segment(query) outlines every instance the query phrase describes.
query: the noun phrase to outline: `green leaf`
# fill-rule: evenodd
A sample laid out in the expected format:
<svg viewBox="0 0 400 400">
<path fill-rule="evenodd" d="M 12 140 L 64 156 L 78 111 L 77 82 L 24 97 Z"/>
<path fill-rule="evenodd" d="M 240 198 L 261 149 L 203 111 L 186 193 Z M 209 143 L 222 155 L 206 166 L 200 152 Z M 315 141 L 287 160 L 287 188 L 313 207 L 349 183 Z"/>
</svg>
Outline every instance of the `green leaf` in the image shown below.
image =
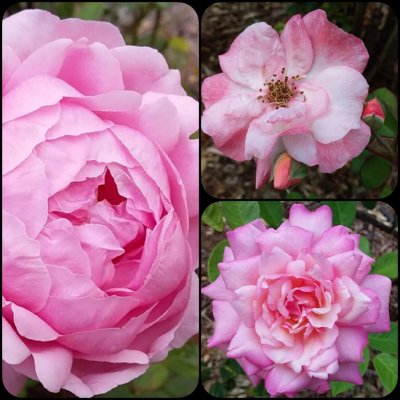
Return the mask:
<svg viewBox="0 0 400 400">
<path fill-rule="evenodd" d="M 308 167 L 304 164 L 292 159 L 290 165 L 290 178 L 293 179 L 301 179 L 307 176 L 308 171 Z"/>
<path fill-rule="evenodd" d="M 292 192 L 290 192 L 286 194 L 286 199 L 303 199 L 304 197 L 300 192 L 294 191 Z"/>
<path fill-rule="evenodd" d="M 373 273 L 381 274 L 386 276 L 392 279 L 398 279 L 398 252 L 396 251 L 394 252 L 390 252 L 383 255 L 377 259 L 373 266 Z"/>
<path fill-rule="evenodd" d="M 397 101 L 395 96 L 392 92 L 385 88 L 379 88 L 373 92 L 373 95 L 377 97 L 381 101 L 385 104 L 393 115 L 397 115 Z"/>
<path fill-rule="evenodd" d="M 369 334 L 369 345 L 374 349 L 385 353 L 389 353 L 398 354 L 398 322 L 391 322 L 391 328 L 390 332 L 384 333 L 373 333 Z"/>
<path fill-rule="evenodd" d="M 371 209 L 375 208 L 375 207 L 377 203 L 377 201 L 367 200 L 363 200 L 362 202 L 363 206 L 367 208 L 367 209 Z"/>
<path fill-rule="evenodd" d="M 390 176 L 392 168 L 391 163 L 383 158 L 378 156 L 373 156 L 367 160 L 362 167 L 361 172 L 361 181 L 363 185 L 367 188 L 372 189 L 378 188 L 386 182 Z"/>
<path fill-rule="evenodd" d="M 335 396 L 339 394 L 347 391 L 351 389 L 356 385 L 353 384 L 348 382 L 336 381 L 332 381 L 330 384 L 332 392 L 332 395 Z M 359 363 L 359 367 L 361 375 L 364 375 L 365 371 L 367 370 L 370 358 L 369 355 L 369 349 L 367 345 L 364 349 L 363 354 L 363 362 Z"/>
<path fill-rule="evenodd" d="M 390 195 L 393 191 L 394 190 L 387 186 L 385 186 L 382 191 L 380 195 L 381 198 L 384 198 Z"/>
<path fill-rule="evenodd" d="M 262 381 L 256 387 L 251 389 L 251 392 L 254 397 L 264 397 L 262 398 L 270 397 L 268 393 L 265 388 L 265 383 L 266 382 Z"/>
<path fill-rule="evenodd" d="M 218 263 L 222 261 L 225 247 L 229 246 L 229 242 L 225 239 L 215 246 L 210 255 L 207 266 L 208 277 L 210 282 L 212 282 L 216 280 L 219 275 Z"/>
<path fill-rule="evenodd" d="M 392 130 L 388 125 L 384 124 L 383 126 L 376 130 L 376 133 L 381 136 L 385 137 L 392 138 L 396 137 L 396 131 Z"/>
<path fill-rule="evenodd" d="M 215 230 L 219 232 L 222 232 L 224 227 L 223 216 L 221 209 L 218 202 L 215 202 L 207 207 L 203 213 L 202 218 L 202 222 L 207 225 L 211 227 Z"/>
<path fill-rule="evenodd" d="M 256 219 L 260 217 L 260 212 L 258 204 L 256 201 L 222 201 L 220 203 L 222 210 L 224 216 L 228 225 L 233 229 L 243 225 Z"/>
<path fill-rule="evenodd" d="M 169 372 L 165 365 L 161 364 L 153 364 L 147 371 L 145 374 L 135 379 L 134 383 L 135 391 L 139 392 L 143 391 L 145 392 L 154 391 L 158 389 L 167 381 L 169 376 Z"/>
<path fill-rule="evenodd" d="M 103 2 L 84 2 L 78 13 L 78 17 L 82 19 L 89 20 L 96 20 L 100 19 L 103 14 L 105 7 L 105 3 Z"/>
<path fill-rule="evenodd" d="M 388 393 L 391 393 L 394 389 L 397 383 L 398 375 L 398 362 L 397 358 L 389 354 L 385 353 L 381 353 L 374 357 L 373 364 L 381 382 L 383 386 Z"/>
<path fill-rule="evenodd" d="M 211 385 L 209 393 L 213 396 L 222 398 L 225 397 L 226 393 L 226 392 L 225 388 L 223 384 L 219 382 L 216 382 Z"/>
<path fill-rule="evenodd" d="M 361 251 L 362 251 L 369 256 L 372 256 L 371 247 L 370 249 L 370 244 L 367 238 L 363 236 L 361 236 L 360 239 L 360 244 L 359 246 Z"/>
<path fill-rule="evenodd" d="M 333 215 L 333 225 L 340 225 L 351 226 L 355 218 L 356 214 L 356 205 L 355 201 L 325 201 L 321 204 L 326 204 L 332 209 Z"/>
<path fill-rule="evenodd" d="M 271 227 L 275 228 L 279 227 L 282 222 L 283 216 L 283 209 L 281 201 L 258 201 L 260 211 L 260 215 L 267 223 Z"/>
<path fill-rule="evenodd" d="M 361 169 L 362 166 L 366 160 L 371 154 L 368 150 L 364 150 L 360 155 L 354 158 L 351 162 L 351 168 L 355 173 L 359 173 Z"/>
</svg>

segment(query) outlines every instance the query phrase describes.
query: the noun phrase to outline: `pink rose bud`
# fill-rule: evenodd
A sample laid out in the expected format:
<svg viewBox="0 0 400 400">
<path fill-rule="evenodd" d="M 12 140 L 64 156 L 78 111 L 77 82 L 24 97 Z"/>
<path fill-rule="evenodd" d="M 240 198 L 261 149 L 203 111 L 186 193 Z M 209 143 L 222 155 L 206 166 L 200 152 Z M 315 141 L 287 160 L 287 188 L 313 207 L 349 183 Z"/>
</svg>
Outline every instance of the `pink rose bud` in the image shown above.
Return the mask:
<svg viewBox="0 0 400 400">
<path fill-rule="evenodd" d="M 283 152 L 278 158 L 275 165 L 272 178 L 273 180 L 273 185 L 275 189 L 285 189 L 300 182 L 301 178 L 293 178 L 291 175 L 291 167 L 294 161 L 290 155 L 286 152 Z"/>
<path fill-rule="evenodd" d="M 368 122 L 371 117 L 375 117 L 375 119 L 376 119 L 383 122 L 385 117 L 385 115 L 382 107 L 378 99 L 377 98 L 373 98 L 366 103 L 362 113 L 362 117 L 364 121 Z"/>
</svg>

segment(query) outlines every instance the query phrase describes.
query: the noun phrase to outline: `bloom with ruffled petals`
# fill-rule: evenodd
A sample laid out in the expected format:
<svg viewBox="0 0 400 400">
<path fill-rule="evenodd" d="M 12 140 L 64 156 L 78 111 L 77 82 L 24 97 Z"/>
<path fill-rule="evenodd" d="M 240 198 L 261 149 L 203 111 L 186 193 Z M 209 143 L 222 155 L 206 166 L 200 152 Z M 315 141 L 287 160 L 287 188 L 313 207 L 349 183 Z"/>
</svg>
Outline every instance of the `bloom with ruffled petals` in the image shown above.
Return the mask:
<svg viewBox="0 0 400 400">
<path fill-rule="evenodd" d="M 162 360 L 172 348 L 180 347 L 197 331 L 198 309 L 198 285 L 195 271 L 198 241 L 198 185 L 192 177 L 198 175 L 198 141 L 188 138 L 198 127 L 198 103 L 183 92 L 178 71 L 169 69 L 164 57 L 153 48 L 127 46 L 117 28 L 104 22 L 60 18 L 41 10 L 26 10 L 3 20 L 3 335 L 3 381 L 8 391 L 17 394 L 26 377 L 40 381 L 47 390 L 57 393 L 63 388 L 82 398 L 103 393 L 144 373 L 152 362 Z"/>
<path fill-rule="evenodd" d="M 373 260 L 359 249 L 359 235 L 350 233 L 348 228 L 341 226 L 332 226 L 332 212 L 328 206 L 323 206 L 310 213 L 303 205 L 297 204 L 291 207 L 289 219 L 277 229 L 267 228 L 262 220 L 256 220 L 227 233 L 229 244 L 225 249 L 222 263 L 217 264 L 221 275 L 201 292 L 211 298 L 215 325 L 214 334 L 208 339 L 208 346 L 222 348 L 226 353 L 227 357 L 237 359 L 254 386 L 264 380 L 266 389 L 272 396 L 284 394 L 293 398 L 299 390 L 308 389 L 321 393 L 329 391 L 329 381 L 346 381 L 356 384 L 362 384 L 358 363 L 362 361 L 363 350 L 368 341 L 368 332 L 386 332 L 390 330 L 388 303 L 391 287 L 391 280 L 383 275 L 369 274 Z"/>
<path fill-rule="evenodd" d="M 297 15 L 291 17 L 280 36 L 271 26 L 263 22 L 253 24 L 244 30 L 233 42 L 228 52 L 219 56 L 222 73 L 206 78 L 202 86 L 202 98 L 205 108 L 202 118 L 202 130 L 213 138 L 215 145 L 226 155 L 238 161 L 254 159 L 257 163 L 256 188 L 268 181 L 273 161 L 278 154 L 286 151 L 296 160 L 309 166 L 318 166 L 322 173 L 332 173 L 343 166 L 363 150 L 369 142 L 370 129 L 361 119 L 363 104 L 368 92 L 368 85 L 362 74 L 368 60 L 368 52 L 360 39 L 344 31 L 328 21 L 324 10 L 315 10 L 303 16 Z"/>
</svg>

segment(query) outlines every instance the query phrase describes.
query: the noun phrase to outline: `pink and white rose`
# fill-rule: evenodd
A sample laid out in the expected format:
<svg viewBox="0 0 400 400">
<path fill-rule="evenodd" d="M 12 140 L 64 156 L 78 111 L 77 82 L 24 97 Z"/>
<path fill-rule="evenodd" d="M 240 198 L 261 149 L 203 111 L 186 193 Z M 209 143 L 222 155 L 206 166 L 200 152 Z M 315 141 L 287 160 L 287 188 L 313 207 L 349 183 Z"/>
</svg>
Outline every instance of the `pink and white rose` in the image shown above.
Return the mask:
<svg viewBox="0 0 400 400">
<path fill-rule="evenodd" d="M 198 280 L 195 271 L 198 259 L 198 179 L 198 140 L 188 139 L 198 128 L 198 103 L 187 95 L 181 86 L 179 70 L 170 70 L 162 55 L 152 48 L 127 46 L 117 28 L 108 23 L 75 19 L 62 20 L 43 10 L 26 10 L 3 20 L 3 382 L 9 391 L 16 394 L 27 377 L 40 381 L 48 391 L 57 392 L 63 388 L 82 398 L 103 393 L 144 373 L 151 363 L 164 359 L 171 349 L 182 346 L 198 329 Z"/>
<path fill-rule="evenodd" d="M 388 303 L 391 289 L 391 280 L 385 276 L 369 273 L 374 260 L 359 249 L 360 235 L 351 233 L 345 226 L 332 226 L 332 212 L 328 206 L 323 206 L 311 213 L 303 205 L 298 204 L 291 206 L 289 218 L 277 229 L 267 228 L 262 220 L 256 220 L 227 233 L 230 246 L 225 248 L 223 261 L 217 265 L 221 274 L 214 282 L 202 290 L 203 294 L 211 298 L 215 325 L 214 334 L 208 339 L 208 346 L 222 348 L 229 358 L 237 359 L 254 386 L 264 380 L 266 390 L 273 396 L 283 394 L 292 397 L 301 390 L 308 389 L 321 393 L 328 392 L 330 380 L 362 384 L 358 363 L 362 361 L 363 350 L 368 341 L 368 332 L 385 332 L 390 330 Z"/>
<path fill-rule="evenodd" d="M 205 108 L 202 118 L 202 130 L 213 138 L 215 144 L 223 153 L 237 161 L 254 159 L 257 163 L 256 188 L 262 186 L 269 178 L 273 161 L 278 154 L 286 151 L 296 160 L 309 166 L 318 166 L 322 173 L 331 173 L 342 167 L 350 160 L 361 153 L 370 140 L 370 129 L 361 119 L 363 104 L 368 92 L 368 85 L 362 74 L 368 60 L 368 53 L 362 41 L 329 22 L 324 11 L 316 10 L 303 16 L 297 15 L 291 17 L 280 36 L 271 26 L 263 22 L 253 24 L 244 30 L 233 42 L 228 52 L 219 56 L 222 73 L 206 78 L 202 86 L 202 98 Z"/>
</svg>

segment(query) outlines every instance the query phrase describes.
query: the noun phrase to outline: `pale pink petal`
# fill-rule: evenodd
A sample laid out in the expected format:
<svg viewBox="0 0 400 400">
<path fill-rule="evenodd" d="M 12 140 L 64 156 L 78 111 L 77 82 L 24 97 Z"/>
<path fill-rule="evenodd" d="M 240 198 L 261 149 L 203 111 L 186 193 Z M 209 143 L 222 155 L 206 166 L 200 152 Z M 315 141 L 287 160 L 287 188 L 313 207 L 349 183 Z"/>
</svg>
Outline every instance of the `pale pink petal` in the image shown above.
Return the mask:
<svg viewBox="0 0 400 400">
<path fill-rule="evenodd" d="M 168 66 L 163 56 L 157 50 L 148 47 L 130 46 L 114 48 L 112 51 L 113 56 L 119 61 L 124 81 L 125 89 L 136 91 L 140 93 L 151 91 L 181 95 L 185 93 L 180 84 L 180 79 L 174 80 L 174 85 L 165 86 L 162 81 L 164 77 L 167 82 L 166 76 L 171 84 Z"/>
<path fill-rule="evenodd" d="M 369 57 L 367 50 L 362 40 L 344 31 L 332 23 L 328 21 L 325 11 L 319 9 L 306 14 L 303 19 L 304 26 L 311 41 L 314 57 L 312 67 L 307 76 L 311 76 L 331 66 L 342 65 L 353 68 L 359 72 L 363 72 Z"/>
<path fill-rule="evenodd" d="M 179 139 L 179 122 L 177 110 L 173 104 L 165 97 L 160 98 L 152 102 L 145 102 L 145 98 L 144 96 L 136 127 L 136 129 L 143 133 L 148 137 L 161 146 L 167 153 L 174 149 Z"/>
<path fill-rule="evenodd" d="M 259 269 L 261 265 L 260 260 L 260 255 L 248 258 L 244 261 L 238 260 L 227 262 L 222 262 L 218 264 L 218 268 L 227 288 L 230 290 L 234 291 L 244 286 L 251 285 L 255 285 L 259 277 Z"/>
<path fill-rule="evenodd" d="M 215 103 L 203 112 L 201 125 L 203 132 L 212 137 L 217 147 L 229 151 L 228 155 L 239 161 L 245 160 L 244 150 L 244 146 L 246 138 L 246 134 L 249 123 L 262 112 L 262 108 L 261 103 L 257 100 L 256 95 L 241 95 L 230 98 L 225 98 Z"/>
<path fill-rule="evenodd" d="M 221 275 L 219 275 L 217 279 L 214 282 L 207 286 L 202 288 L 201 290 L 202 294 L 203 294 L 209 297 L 214 300 L 229 301 L 235 299 L 235 296 L 233 292 L 229 291 L 226 287 L 223 279 Z"/>
<path fill-rule="evenodd" d="M 236 96 L 242 94 L 251 94 L 251 90 L 244 86 L 238 84 L 229 79 L 225 73 L 219 73 L 205 78 L 202 84 L 201 91 L 201 98 L 204 105 L 207 108 L 222 99 Z"/>
<path fill-rule="evenodd" d="M 11 304 L 11 308 L 13 313 L 13 321 L 17 330 L 19 334 L 27 339 L 43 342 L 52 341 L 58 338 L 59 334 L 50 326 L 45 322 L 38 317 L 37 315 L 22 307 L 20 307 L 15 304 Z"/>
<path fill-rule="evenodd" d="M 284 227 L 282 226 L 277 230 L 269 229 L 258 238 L 257 241 L 261 247 L 262 250 L 270 252 L 274 247 L 278 247 L 294 258 L 304 249 L 309 250 L 311 249 L 313 238 L 313 234 L 301 228 L 288 226 Z"/>
<path fill-rule="evenodd" d="M 329 257 L 328 259 L 332 264 L 335 271 L 336 276 L 348 276 L 357 282 L 354 278 L 362 260 L 362 256 L 357 254 L 353 251 L 349 251 L 344 253 L 340 253 Z"/>
<path fill-rule="evenodd" d="M 233 81 L 253 89 L 258 90 L 262 85 L 265 79 L 273 74 L 276 70 L 285 66 L 285 55 L 277 33 L 273 28 L 264 22 L 260 22 L 251 25 L 235 38 L 228 51 L 224 54 L 219 56 L 219 61 L 222 71 Z"/>
<path fill-rule="evenodd" d="M 69 48 L 73 45 L 73 41 L 69 39 L 59 39 L 47 43 L 27 57 L 15 71 L 6 86 L 3 94 L 7 92 L 26 80 L 37 75 L 45 75 L 57 77 L 57 76 L 64 61 Z"/>
<path fill-rule="evenodd" d="M 260 275 L 264 275 L 266 276 L 276 274 L 284 274 L 287 266 L 290 261 L 292 261 L 292 257 L 287 253 L 279 247 L 274 247 L 271 251 L 263 253 L 261 256 L 261 260 L 260 264 L 259 273 Z"/>
<path fill-rule="evenodd" d="M 320 85 L 325 89 L 329 97 L 328 113 L 316 119 L 312 124 L 313 135 L 316 140 L 324 145 L 341 139 L 347 135 L 350 130 L 360 128 L 360 119 L 363 107 L 363 102 L 368 93 L 368 84 L 365 78 L 357 71 L 349 67 L 343 66 L 334 66 L 322 71 L 313 79 L 313 83 Z"/>
<path fill-rule="evenodd" d="M 314 240 L 321 236 L 322 233 L 332 226 L 332 212 L 331 208 L 325 205 L 320 207 L 314 211 L 308 211 L 304 205 L 300 204 L 294 204 L 290 209 L 289 219 L 289 223 L 293 226 L 297 226 L 304 229 L 314 233 Z"/>
<path fill-rule="evenodd" d="M 50 296 L 46 304 L 38 314 L 38 316 L 62 334 L 68 334 L 76 332 L 106 328 L 115 326 L 126 314 L 137 306 L 139 302 L 132 297 L 121 297 L 116 295 L 112 295 L 107 297 L 95 297 L 63 298 Z M 82 309 L 86 310 L 86 319 L 81 319 Z"/>
<path fill-rule="evenodd" d="M 3 144 L 4 148 L 3 159 L 3 174 L 7 173 L 13 169 L 29 157 L 36 145 L 45 141 L 47 132 L 56 124 L 60 116 L 60 105 L 44 107 L 25 116 L 10 121 L 2 125 L 3 133 Z"/>
<path fill-rule="evenodd" d="M 338 352 L 335 346 L 323 350 L 318 354 L 312 358 L 310 362 L 306 368 L 307 372 L 310 377 L 315 377 L 321 379 L 327 379 L 330 374 L 335 373 L 339 369 L 338 358 Z"/>
<path fill-rule="evenodd" d="M 85 37 L 91 42 L 102 42 L 109 48 L 124 45 L 124 41 L 118 29 L 110 23 L 97 21 L 86 21 L 78 19 L 67 19 L 60 22 L 59 18 L 46 11 L 39 10 L 25 10 L 11 16 L 4 21 L 3 28 L 4 43 L 15 49 L 21 59 L 25 59 L 31 53 L 50 41 L 60 38 L 69 38 L 75 40 Z M 31 32 L 27 36 L 26 32 Z"/>
<path fill-rule="evenodd" d="M 332 173 L 343 166 L 352 159 L 360 154 L 368 144 L 371 135 L 371 131 L 368 125 L 361 120 L 359 129 L 350 130 L 342 139 L 334 141 L 328 144 L 323 144 L 316 141 L 316 148 L 318 155 L 319 170 L 324 173 Z"/>
<path fill-rule="evenodd" d="M 208 347 L 218 346 L 225 343 L 230 343 L 232 339 L 240 324 L 240 320 L 237 314 L 230 304 L 224 301 L 213 301 L 212 306 L 213 314 L 215 322 L 213 335 L 209 338 L 207 343 Z"/>
<path fill-rule="evenodd" d="M 254 327 L 254 318 L 253 305 L 256 298 L 257 287 L 254 285 L 248 285 L 240 288 L 235 291 L 236 296 L 237 297 L 230 302 L 231 305 L 239 316 L 243 323 L 250 327 Z"/>
<path fill-rule="evenodd" d="M 63 101 L 60 104 L 61 112 L 60 117 L 55 125 L 47 131 L 46 136 L 47 139 L 56 139 L 60 137 L 69 135 L 76 136 L 86 133 L 102 131 L 112 126 L 112 123 L 103 120 L 98 117 L 92 112 L 86 108 L 81 106 Z"/>
<path fill-rule="evenodd" d="M 7 235 L 4 236 L 3 246 L 3 294 L 6 299 L 13 302 L 34 312 L 40 310 L 46 302 L 50 291 L 51 283 L 48 272 L 40 257 L 39 243 L 26 235 L 24 225 L 15 217 L 3 211 L 3 225 L 7 230 Z M 29 293 L 28 298 L 25 293 Z"/>
<path fill-rule="evenodd" d="M 72 374 L 78 377 L 93 394 L 102 394 L 114 388 L 119 385 L 127 383 L 133 380 L 144 373 L 148 369 L 149 365 L 144 365 L 136 364 L 128 366 L 120 364 L 93 362 L 84 360 L 81 360 L 74 363 L 72 370 Z M 68 389 L 72 391 L 77 390 L 76 393 L 80 393 L 82 389 L 87 393 L 87 388 L 82 388 L 82 384 L 79 385 L 75 379 L 74 384 L 68 383 Z"/>
<path fill-rule="evenodd" d="M 282 136 L 282 141 L 285 148 L 290 155 L 296 160 L 305 164 L 309 166 L 314 166 L 318 164 L 317 143 L 311 134 L 297 134 L 295 135 L 286 135 Z"/>
<path fill-rule="evenodd" d="M 102 21 L 84 20 L 76 18 L 67 18 L 69 19 L 60 20 L 57 27 L 56 33 L 57 37 L 65 37 L 70 38 L 76 41 L 82 38 L 87 38 L 90 44 L 98 42 L 103 44 L 109 48 L 112 48 L 125 45 L 123 37 L 117 27 L 108 22 Z M 28 10 L 31 11 L 42 11 L 40 10 Z M 38 15 L 39 19 L 42 16 Z M 36 24 L 33 25 L 35 28 Z"/>
<path fill-rule="evenodd" d="M 38 379 L 48 391 L 52 392 L 58 392 L 63 386 L 70 374 L 73 361 L 73 357 L 72 352 L 60 346 L 40 345 L 36 344 L 33 348 L 32 353 L 35 365 L 35 369 Z"/>
<path fill-rule="evenodd" d="M 244 357 L 251 362 L 264 367 L 270 366 L 271 362 L 264 353 L 260 342 L 258 337 L 255 333 L 254 330 L 249 328 L 244 324 L 240 324 L 235 333 L 228 347 L 227 357 L 232 358 Z"/>
<path fill-rule="evenodd" d="M 371 274 L 366 277 L 361 283 L 361 287 L 376 292 L 379 298 L 381 305 L 378 318 L 375 323 L 365 326 L 368 332 L 381 332 L 390 331 L 389 301 L 391 289 L 392 284 L 390 279 L 385 276 L 377 274 Z"/>
<path fill-rule="evenodd" d="M 2 351 L 3 359 L 6 363 L 11 364 L 19 364 L 32 354 L 29 349 L 24 343 L 14 329 L 7 320 L 3 316 L 2 321 Z"/>
<path fill-rule="evenodd" d="M 190 218 L 194 218 L 198 216 L 199 192 L 199 182 L 197 179 L 193 179 L 193 176 L 199 176 L 199 140 L 193 139 L 181 138 L 173 151 L 169 154 L 169 158 L 171 159 L 181 178 L 185 189 L 189 216 Z"/>
<path fill-rule="evenodd" d="M 2 85 L 3 91 L 12 75 L 18 68 L 21 62 L 19 58 L 11 47 L 7 45 L 5 45 L 3 40 L 2 53 Z"/>
<path fill-rule="evenodd" d="M 58 77 L 73 87 L 81 93 L 85 95 L 96 95 L 116 90 L 124 90 L 124 84 L 118 60 L 112 55 L 105 45 L 99 43 L 95 43 L 88 45 L 85 43 L 75 43 L 68 52 L 61 68 L 58 74 Z M 75 72 L 79 69 L 79 73 Z"/>
<path fill-rule="evenodd" d="M 43 107 L 56 104 L 63 98 L 69 96 L 77 97 L 81 96 L 76 90 L 61 80 L 53 77 L 43 75 L 39 75 L 26 80 L 9 92 L 3 98 L 3 123 L 7 122 L 28 114 Z"/>
<path fill-rule="evenodd" d="M 85 354 L 108 355 L 116 353 L 128 347 L 133 341 L 138 333 L 143 329 L 144 323 L 148 316 L 151 310 L 149 310 L 136 317 L 132 317 L 126 324 L 121 327 L 116 327 L 97 329 L 63 335 L 58 340 L 58 342 L 67 347 Z"/>
<path fill-rule="evenodd" d="M 306 388 L 311 379 L 305 372 L 298 374 L 288 367 L 284 365 L 278 365 L 275 365 L 267 375 L 265 381 L 265 387 L 268 392 L 273 396 L 284 393 L 295 393 L 301 390 Z"/>
<path fill-rule="evenodd" d="M 358 363 L 350 362 L 346 363 L 340 363 L 338 371 L 328 376 L 330 381 L 340 381 L 349 382 L 360 386 L 363 382 L 362 377 L 359 370 Z"/>
<path fill-rule="evenodd" d="M 2 364 L 2 382 L 6 391 L 12 395 L 17 397 L 22 390 L 24 386 L 26 380 L 26 376 L 15 371 L 10 365 L 3 361 Z"/>
<path fill-rule="evenodd" d="M 122 249 L 111 230 L 106 226 L 98 224 L 84 224 L 79 226 L 75 226 L 75 231 L 79 239 L 80 244 L 82 248 L 87 255 L 91 266 L 91 278 L 94 283 L 100 287 L 101 287 L 112 279 L 114 272 L 114 267 L 112 260 L 120 255 L 124 254 L 124 249 Z"/>
<path fill-rule="evenodd" d="M 343 327 L 345 326 L 339 328 L 339 335 L 335 343 L 337 350 L 339 355 L 338 360 L 340 363 L 345 362 L 355 362 L 360 363 L 363 359 L 363 351 L 364 347 L 368 344 L 368 337 L 367 333 L 365 329 L 361 327 Z"/>
<path fill-rule="evenodd" d="M 324 231 L 320 238 L 313 244 L 312 251 L 315 252 L 319 252 L 328 257 L 349 251 L 354 249 L 354 242 L 346 234 L 349 228 L 339 225 L 328 229 Z"/>
<path fill-rule="evenodd" d="M 231 249 L 236 260 L 244 259 L 255 256 L 260 254 L 260 250 L 255 240 L 256 240 L 259 235 L 266 230 L 265 224 L 262 219 L 258 219 L 228 232 L 227 231 L 227 236 Z"/>
<path fill-rule="evenodd" d="M 182 320 L 179 325 L 179 328 L 175 332 L 174 340 L 170 344 L 175 348 L 179 348 L 183 346 L 189 339 L 199 331 L 199 279 L 196 273 L 192 272 L 190 279 L 190 292 L 189 301 L 186 307 Z"/>
<path fill-rule="evenodd" d="M 292 17 L 286 24 L 281 34 L 281 42 L 285 50 L 287 63 L 286 62 L 287 74 L 288 76 L 297 75 L 297 74 L 302 75 L 307 73 L 311 66 L 313 61 L 313 50 L 311 41 L 305 29 L 305 27 L 300 15 L 299 14 Z"/>
<path fill-rule="evenodd" d="M 74 228 L 71 222 L 63 218 L 59 218 L 47 224 L 38 237 L 40 245 L 41 256 L 44 262 L 51 265 L 64 267 L 69 269 L 71 272 L 80 274 L 90 276 L 90 267 L 88 255 L 83 250 L 78 235 L 74 232 Z"/>
</svg>

